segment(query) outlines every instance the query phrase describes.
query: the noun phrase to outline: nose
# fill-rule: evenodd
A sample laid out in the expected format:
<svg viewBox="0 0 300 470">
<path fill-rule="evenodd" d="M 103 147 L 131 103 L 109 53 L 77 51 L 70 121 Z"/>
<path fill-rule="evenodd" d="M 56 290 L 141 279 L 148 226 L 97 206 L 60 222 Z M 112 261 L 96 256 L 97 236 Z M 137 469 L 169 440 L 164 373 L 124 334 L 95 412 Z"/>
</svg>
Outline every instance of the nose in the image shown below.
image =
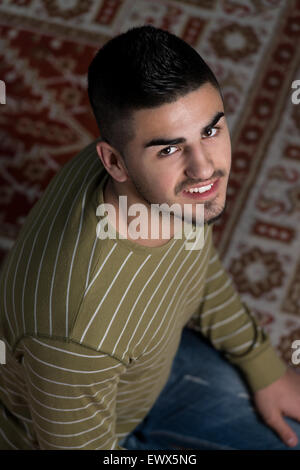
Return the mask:
<svg viewBox="0 0 300 470">
<path fill-rule="evenodd" d="M 204 181 L 211 179 L 213 175 L 215 170 L 213 162 L 211 157 L 207 149 L 203 149 L 200 143 L 200 145 L 193 149 L 189 153 L 186 157 L 186 162 L 185 175 L 192 179 L 199 179 Z"/>
</svg>

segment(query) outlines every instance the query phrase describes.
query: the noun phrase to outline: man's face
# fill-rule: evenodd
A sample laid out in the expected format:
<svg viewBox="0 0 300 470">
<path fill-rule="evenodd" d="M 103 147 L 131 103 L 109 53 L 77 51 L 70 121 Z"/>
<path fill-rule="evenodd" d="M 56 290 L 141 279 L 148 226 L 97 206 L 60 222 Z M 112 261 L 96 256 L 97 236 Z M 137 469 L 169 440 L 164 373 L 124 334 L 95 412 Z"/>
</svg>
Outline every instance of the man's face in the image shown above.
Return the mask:
<svg viewBox="0 0 300 470">
<path fill-rule="evenodd" d="M 222 100 L 218 92 L 209 82 L 172 103 L 168 103 L 152 109 L 144 109 L 133 113 L 133 122 L 136 137 L 128 143 L 126 150 L 126 166 L 130 177 L 126 182 L 128 196 L 132 202 L 139 202 L 150 206 L 151 203 L 161 204 L 166 203 L 170 206 L 175 203 L 181 204 L 183 214 L 184 204 L 192 204 L 192 214 L 189 210 L 189 216 L 195 223 L 196 204 L 204 204 L 204 222 L 211 223 L 219 218 L 225 207 L 227 185 L 231 166 L 231 149 L 230 136 L 225 117 Z M 204 192 L 186 192 L 190 187 L 207 186 L 214 183 L 210 191 Z"/>
</svg>

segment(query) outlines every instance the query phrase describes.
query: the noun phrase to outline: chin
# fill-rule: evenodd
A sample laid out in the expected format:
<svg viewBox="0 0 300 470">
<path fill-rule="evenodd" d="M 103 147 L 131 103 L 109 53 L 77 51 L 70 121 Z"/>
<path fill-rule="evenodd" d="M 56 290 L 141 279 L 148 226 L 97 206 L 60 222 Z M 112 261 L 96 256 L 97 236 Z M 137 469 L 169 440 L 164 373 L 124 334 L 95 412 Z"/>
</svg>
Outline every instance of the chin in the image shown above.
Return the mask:
<svg viewBox="0 0 300 470">
<path fill-rule="evenodd" d="M 225 212 L 226 202 L 224 206 L 219 213 L 210 217 L 206 218 L 206 216 L 203 221 L 209 225 L 210 225 L 214 223 L 223 216 L 224 210 Z"/>
</svg>

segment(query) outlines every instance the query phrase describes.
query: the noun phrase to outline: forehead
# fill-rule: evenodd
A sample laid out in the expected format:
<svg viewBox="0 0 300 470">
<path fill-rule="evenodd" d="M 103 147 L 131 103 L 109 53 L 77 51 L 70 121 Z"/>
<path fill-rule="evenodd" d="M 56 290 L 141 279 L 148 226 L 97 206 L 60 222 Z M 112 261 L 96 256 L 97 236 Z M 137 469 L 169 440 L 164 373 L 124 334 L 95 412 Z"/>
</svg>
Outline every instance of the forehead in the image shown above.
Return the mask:
<svg viewBox="0 0 300 470">
<path fill-rule="evenodd" d="M 135 129 L 135 142 L 153 138 L 165 132 L 169 135 L 172 133 L 180 133 L 180 135 L 188 128 L 196 123 L 198 127 L 202 127 L 208 124 L 213 115 L 218 111 L 224 111 L 222 99 L 217 89 L 208 82 L 194 91 L 190 92 L 171 103 L 166 103 L 160 106 L 154 108 L 138 110 L 133 113 L 132 122 Z"/>
</svg>

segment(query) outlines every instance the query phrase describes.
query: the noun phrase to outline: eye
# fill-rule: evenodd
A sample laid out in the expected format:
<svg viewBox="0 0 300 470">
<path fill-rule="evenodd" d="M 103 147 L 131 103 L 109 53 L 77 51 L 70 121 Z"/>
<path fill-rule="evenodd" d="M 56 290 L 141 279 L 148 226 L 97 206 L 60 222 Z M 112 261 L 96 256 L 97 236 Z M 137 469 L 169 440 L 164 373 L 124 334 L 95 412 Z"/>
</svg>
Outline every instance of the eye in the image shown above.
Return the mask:
<svg viewBox="0 0 300 470">
<path fill-rule="evenodd" d="M 173 148 L 177 150 L 177 147 L 173 146 L 169 146 L 167 147 L 166 147 L 159 152 L 158 155 L 163 156 L 173 155 L 174 152 L 171 153 L 169 152 L 166 151 Z M 165 152 L 167 153 L 164 153 Z"/>
<path fill-rule="evenodd" d="M 206 137 L 213 137 L 219 132 L 217 131 L 221 128 L 218 126 L 213 126 L 215 127 L 210 127 L 205 130 Z"/>
</svg>

